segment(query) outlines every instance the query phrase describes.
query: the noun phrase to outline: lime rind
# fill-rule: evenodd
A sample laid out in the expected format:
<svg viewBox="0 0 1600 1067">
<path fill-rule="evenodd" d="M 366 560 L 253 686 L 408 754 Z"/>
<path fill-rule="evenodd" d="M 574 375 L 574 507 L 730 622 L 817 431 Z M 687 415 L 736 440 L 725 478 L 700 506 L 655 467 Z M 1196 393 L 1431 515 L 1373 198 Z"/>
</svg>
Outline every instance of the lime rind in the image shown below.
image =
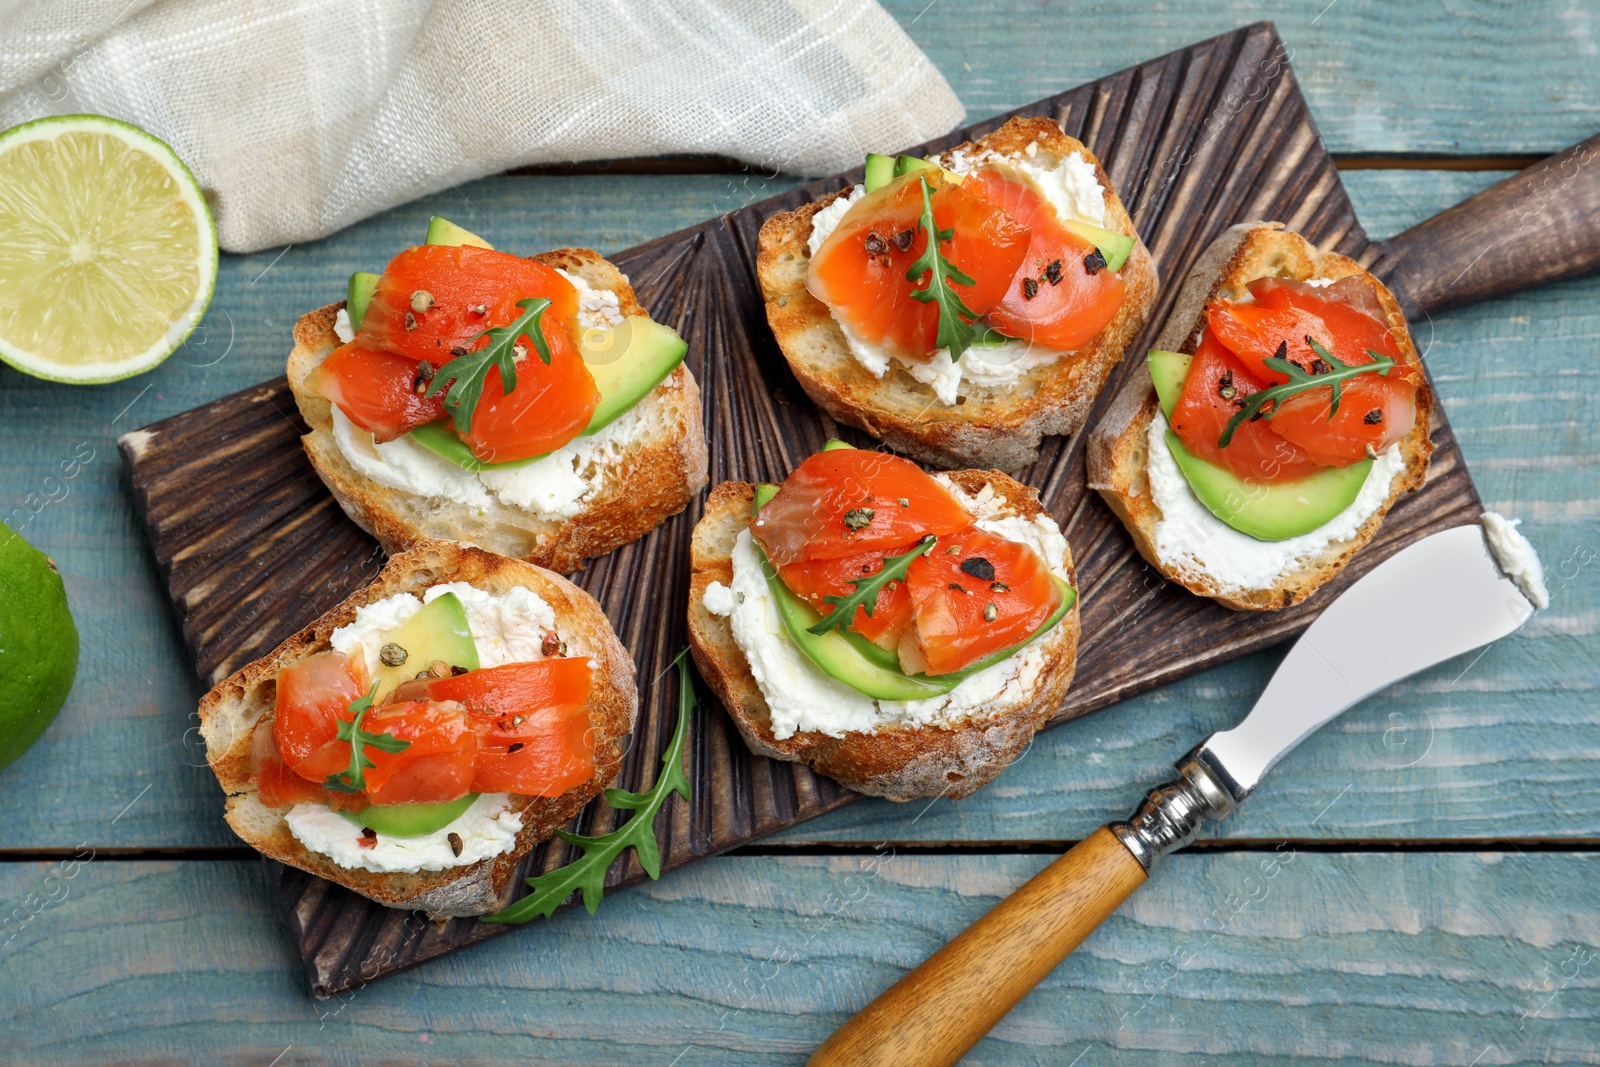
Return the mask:
<svg viewBox="0 0 1600 1067">
<path fill-rule="evenodd" d="M 216 225 L 202 191 L 192 173 L 168 144 L 131 124 L 100 115 L 62 115 L 39 119 L 0 132 L 0 157 L 28 143 L 55 140 L 71 133 L 95 133 L 109 136 L 158 160 L 177 188 L 181 201 L 198 224 L 195 270 L 198 281 L 193 297 L 170 316 L 166 330 L 142 351 L 119 359 L 76 363 L 60 362 L 20 347 L 15 341 L 0 334 L 0 361 L 34 377 L 71 384 L 93 384 L 117 381 L 151 370 L 180 348 L 203 318 L 214 293 L 218 256 Z"/>
<path fill-rule="evenodd" d="M 7 696 L 0 708 L 0 769 L 8 765 L 24 753 L 53 722 L 70 694 L 79 662 L 80 642 L 62 578 L 50 559 L 5 524 L 0 524 L 0 682 Z"/>
</svg>

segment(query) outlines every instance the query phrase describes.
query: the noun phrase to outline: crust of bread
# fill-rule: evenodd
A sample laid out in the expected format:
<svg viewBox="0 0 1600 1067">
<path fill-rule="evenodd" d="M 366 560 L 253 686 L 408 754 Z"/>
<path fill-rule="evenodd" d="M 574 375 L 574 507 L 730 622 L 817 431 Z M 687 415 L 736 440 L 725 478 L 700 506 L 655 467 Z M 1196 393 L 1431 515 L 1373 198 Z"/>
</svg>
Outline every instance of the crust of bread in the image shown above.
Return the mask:
<svg viewBox="0 0 1600 1067">
<path fill-rule="evenodd" d="M 582 512 L 566 520 L 542 518 L 495 500 L 483 511 L 445 500 L 430 498 L 372 482 L 357 472 L 339 449 L 332 434 L 331 402 L 308 388 L 305 379 L 339 343 L 332 326 L 343 301 L 303 315 L 294 328 L 295 346 L 288 360 L 288 380 L 301 413 L 310 430 L 301 441 L 315 469 L 349 517 L 378 540 L 391 555 L 422 539 L 460 540 L 567 574 L 579 568 L 585 559 L 600 556 L 638 538 L 684 508 L 707 483 L 707 459 L 698 386 L 687 366 L 683 364 L 641 401 L 638 409 L 653 424 L 645 440 L 621 461 L 601 468 L 602 486 Z M 587 249 L 562 249 L 530 257 L 534 261 L 583 277 L 590 285 L 616 293 L 623 315 L 645 315 L 624 275 L 597 253 Z"/>
<path fill-rule="evenodd" d="M 433 919 L 483 914 L 500 908 L 515 866 L 535 846 L 551 837 L 607 786 L 619 769 L 623 753 L 620 740 L 633 729 L 638 704 L 633 663 L 595 600 L 565 578 L 536 566 L 455 542 L 423 541 L 391 558 L 375 580 L 269 653 L 219 682 L 199 703 L 199 715 L 209 763 L 226 795 L 226 819 L 238 836 L 265 855 L 341 885 L 387 906 L 427 911 Z M 378 873 L 342 867 L 303 846 L 290 832 L 282 810 L 262 805 L 249 775 L 253 732 L 272 722 L 278 670 L 329 648 L 332 631 L 353 621 L 358 608 L 399 593 L 419 595 L 432 586 L 459 580 L 495 594 L 522 585 L 550 604 L 569 655 L 589 655 L 597 665 L 588 711 L 595 734 L 596 767 L 592 779 L 556 798 L 513 796 L 512 805 L 524 822 L 511 851 L 465 867 L 414 873 Z"/>
<path fill-rule="evenodd" d="M 1417 391 L 1417 423 L 1399 443 L 1406 464 L 1393 480 L 1388 497 L 1351 538 L 1330 542 L 1322 552 L 1297 564 L 1269 588 L 1245 590 L 1224 588 L 1206 571 L 1192 567 L 1169 567 L 1158 558 L 1153 539 L 1162 514 L 1151 498 L 1147 474 L 1148 429 L 1159 405 L 1148 374 L 1131 374 L 1088 437 L 1086 451 L 1088 479 L 1126 526 L 1142 556 L 1159 572 L 1193 592 L 1239 610 L 1275 610 L 1300 603 L 1331 578 L 1374 536 L 1388 511 L 1402 494 L 1422 487 L 1433 447 L 1429 435 L 1433 398 L 1426 382 Z M 1347 256 L 1322 251 L 1278 222 L 1250 222 L 1232 226 L 1206 249 L 1188 276 L 1154 348 L 1193 353 L 1204 318 L 1204 307 L 1214 299 L 1237 299 L 1250 281 L 1265 277 L 1336 279 L 1368 273 Z M 1373 277 L 1376 291 L 1405 360 L 1421 363 L 1395 296 Z"/>
<path fill-rule="evenodd" d="M 702 600 L 711 581 L 731 584 L 733 542 L 750 521 L 756 485 L 729 481 L 714 488 L 692 537 L 689 625 L 692 654 L 701 674 L 718 694 L 751 750 L 764 757 L 804 763 L 855 791 L 899 801 L 936 796 L 964 798 L 992 780 L 1025 751 L 1037 731 L 1062 704 L 1075 670 L 1080 624 L 1078 604 L 1042 641 L 1047 649 L 1046 663 L 1027 702 L 954 727 L 887 728 L 835 737 L 818 732 L 799 732 L 779 741 L 772 732 L 770 710 L 731 631 L 729 619 L 707 612 Z M 972 495 L 988 483 L 1020 515 L 1029 519 L 1043 512 L 1035 491 L 996 471 L 952 471 L 951 481 Z M 1066 563 L 1073 586 L 1077 585 L 1069 550 Z"/>
<path fill-rule="evenodd" d="M 1097 157 L 1048 118 L 1014 118 L 993 133 L 936 158 L 947 162 L 953 152 L 986 151 L 1035 163 L 1079 153 L 1093 163 L 1106 200 L 1106 228 L 1134 237 L 1137 242 L 1121 272 L 1126 284 L 1126 297 L 1116 316 L 1091 345 L 1028 372 L 1015 384 L 995 388 L 965 381 L 956 406 L 940 404 L 931 386 L 917 381 L 895 361 L 883 378 L 876 377 L 856 360 L 829 309 L 806 289 L 813 216 L 849 189 L 766 220 L 760 231 L 757 269 L 770 326 L 790 367 L 807 394 L 835 420 L 863 429 L 898 451 L 938 468 L 977 467 L 1014 471 L 1036 459 L 1043 436 L 1077 433 L 1122 353 L 1143 327 L 1156 295 L 1158 280 L 1154 263 Z M 1036 144 L 1035 157 L 1024 156 L 1028 146 Z"/>
</svg>

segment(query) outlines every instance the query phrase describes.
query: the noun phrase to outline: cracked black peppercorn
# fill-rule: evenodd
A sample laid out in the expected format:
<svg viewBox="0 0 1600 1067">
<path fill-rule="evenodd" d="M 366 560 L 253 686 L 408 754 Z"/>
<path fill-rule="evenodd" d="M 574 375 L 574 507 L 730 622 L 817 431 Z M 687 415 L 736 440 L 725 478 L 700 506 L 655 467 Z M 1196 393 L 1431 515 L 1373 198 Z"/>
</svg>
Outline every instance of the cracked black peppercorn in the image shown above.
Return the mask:
<svg viewBox="0 0 1600 1067">
<path fill-rule="evenodd" d="M 992 581 L 995 576 L 995 569 L 991 562 L 982 557 L 974 556 L 963 561 L 960 565 L 960 570 L 982 581 Z"/>
</svg>

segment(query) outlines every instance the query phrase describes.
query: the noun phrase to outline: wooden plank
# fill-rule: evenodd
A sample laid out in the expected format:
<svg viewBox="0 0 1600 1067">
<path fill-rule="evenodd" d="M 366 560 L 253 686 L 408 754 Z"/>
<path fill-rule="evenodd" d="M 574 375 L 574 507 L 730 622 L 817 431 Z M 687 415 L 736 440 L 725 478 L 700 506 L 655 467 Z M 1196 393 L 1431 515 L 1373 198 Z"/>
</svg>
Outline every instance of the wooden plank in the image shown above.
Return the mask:
<svg viewBox="0 0 1600 1067">
<path fill-rule="evenodd" d="M 1551 153 L 1591 136 L 1600 126 L 1600 82 L 1593 74 L 1597 32 L 1592 10 L 1572 0 L 1469 0 L 1436 4 L 1396 4 L 1373 0 L 1292 0 L 1269 7 L 1321 132 L 1333 152 L 1402 155 L 1425 153 Z M 1084 0 L 1062 5 L 1019 5 L 1007 0 L 889 0 L 884 4 L 930 57 L 974 117 L 991 114 L 1263 17 L 1262 5 L 1242 0 L 1205 4 L 1130 5 L 1112 0 Z"/>
<path fill-rule="evenodd" d="M 20 526 L 61 563 L 84 638 L 83 662 L 73 698 L 43 741 L 0 777 L 0 847 L 223 847 L 237 843 L 219 817 L 220 798 L 198 750 L 183 741 L 197 695 L 141 536 L 127 518 L 120 475 L 111 459 L 115 435 L 134 422 L 183 410 L 273 374 L 282 358 L 288 323 L 277 272 L 307 307 L 327 297 L 353 267 L 378 262 L 434 214 L 478 209 L 529 249 L 572 243 L 597 226 L 617 245 L 638 243 L 704 211 L 740 202 L 727 177 L 610 176 L 591 179 L 496 177 L 388 213 L 310 247 L 292 249 L 262 278 L 277 253 L 223 258 L 213 318 L 238 324 L 233 351 L 213 367 L 194 366 L 215 336 L 146 377 L 95 389 L 64 389 L 0 368 L 0 412 L 7 430 L 8 463 L 0 466 L 0 505 L 27 510 L 29 498 L 57 497 Z M 1600 491 L 1587 457 L 1600 451 L 1590 399 L 1600 348 L 1600 282 L 1591 280 L 1440 318 L 1433 353 L 1437 383 L 1487 503 L 1525 521 L 1550 566 L 1574 574 L 1551 613 L 1475 665 L 1451 715 L 1435 723 L 1437 751 L 1451 751 L 1485 816 L 1477 817 L 1445 780 L 1392 789 L 1393 770 L 1371 758 L 1394 709 L 1374 707 L 1365 733 L 1346 736 L 1350 718 L 1295 759 L 1358 776 L 1352 791 L 1376 807 L 1337 806 L 1312 827 L 1325 785 L 1308 782 L 1306 798 L 1293 796 L 1287 779 L 1254 798 L 1246 811 L 1262 833 L 1355 836 L 1482 836 L 1492 824 L 1508 833 L 1565 836 L 1600 833 L 1600 799 L 1584 791 L 1600 728 L 1578 712 L 1592 702 L 1596 570 L 1576 563 L 1600 544 L 1590 523 L 1600 511 Z M 872 803 L 796 832 L 806 840 L 880 840 L 887 825 L 920 840 L 1072 838 L 1127 805 L 1129 793 L 1161 773 L 1191 739 L 1224 724 L 1265 680 L 1269 654 L 1208 673 L 1047 735 L 995 787 L 957 806 L 941 803 L 913 825 L 902 810 Z M 1503 175 L 1360 171 L 1343 177 L 1358 213 L 1374 236 L 1396 233 L 1470 195 Z M 1540 368 L 1548 368 L 1576 409 L 1551 420 L 1540 409 Z M 147 756 L 129 765 L 101 758 L 103 744 Z M 63 480 L 59 465 L 83 455 L 82 445 L 94 454 L 75 477 Z M 1435 697 L 1413 694 L 1410 720 Z"/>
<path fill-rule="evenodd" d="M 597 917 L 576 913 L 325 1002 L 307 999 L 277 927 L 259 863 L 87 863 L 66 879 L 43 864 L 0 865 L 0 898 L 8 910 L 38 891 L 59 900 L 0 934 L 0 1023 L 8 1065 L 72 1063 L 345 1065 L 385 1063 L 736 1065 L 794 1063 L 851 1013 L 1047 862 L 1047 856 L 886 856 L 710 860 L 604 902 Z M 1384 1062 L 1455 1064 L 1593 1063 L 1600 1012 L 1600 867 L 1589 854 L 1291 855 L 1286 851 L 1176 856 L 973 1052 L 971 1064 L 1279 1065 Z"/>
<path fill-rule="evenodd" d="M 213 682 L 258 657 L 370 579 L 379 555 L 376 544 L 341 516 L 303 456 L 287 389 L 279 378 L 119 438 L 134 497 L 198 674 Z M 1366 260 L 1377 254 L 1355 219 L 1269 26 L 1255 25 L 1029 106 L 1027 114 L 1050 116 L 1094 148 L 1120 190 L 1163 273 L 1177 278 L 1226 225 L 1277 211 L 1314 241 Z M 1078 680 L 1050 722 L 1064 721 L 1297 634 L 1339 590 L 1398 549 L 1430 533 L 1477 519 L 1482 509 L 1441 407 L 1434 410 L 1433 459 L 1425 485 L 1393 507 L 1373 542 L 1313 602 L 1275 613 L 1237 614 L 1151 577 L 1107 507 L 1085 486 L 1083 437 L 1050 440 L 1020 478 L 1035 486 L 1072 544 L 1083 600 Z M 643 305 L 685 337 L 707 410 L 712 479 L 773 480 L 838 431 L 803 398 L 768 333 L 753 277 L 756 234 L 763 220 L 840 184 L 836 176 L 619 254 Z M 712 701 L 690 727 L 687 769 L 696 797 L 658 825 L 663 863 L 674 868 L 850 803 L 854 796 L 805 767 L 752 756 Z M 640 540 L 591 563 L 578 579 L 617 623 L 641 674 L 641 719 L 617 782 L 633 790 L 650 781 L 674 717 L 672 684 L 656 684 L 686 639 L 681 594 L 691 517 L 681 514 Z M 315 990 L 328 993 L 505 931 L 501 927 L 464 920 L 410 932 L 393 912 L 296 872 L 284 871 L 279 892 Z M 564 862 L 560 845 L 535 849 L 518 869 L 531 874 Z M 981 135 L 1007 118 L 1000 116 L 917 149 L 924 154 Z M 609 830 L 615 814 L 591 806 L 579 826 L 586 834 Z M 638 881 L 643 872 L 631 858 L 611 869 L 611 885 Z M 1143 368 L 1132 359 L 1118 369 L 1102 403 Z M 1150 309 L 1157 323 L 1177 294 L 1169 286 Z"/>
</svg>

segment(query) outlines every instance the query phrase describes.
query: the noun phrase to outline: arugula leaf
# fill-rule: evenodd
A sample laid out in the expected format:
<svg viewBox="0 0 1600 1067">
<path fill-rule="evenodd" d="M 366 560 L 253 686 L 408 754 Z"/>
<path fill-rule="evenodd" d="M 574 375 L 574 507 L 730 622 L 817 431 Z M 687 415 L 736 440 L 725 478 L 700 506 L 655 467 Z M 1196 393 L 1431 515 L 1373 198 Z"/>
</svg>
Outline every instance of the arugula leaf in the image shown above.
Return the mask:
<svg viewBox="0 0 1600 1067">
<path fill-rule="evenodd" d="M 1327 373 L 1311 374 L 1292 361 L 1277 355 L 1264 358 L 1263 363 L 1272 370 L 1287 375 L 1290 381 L 1252 393 L 1226 425 L 1218 441 L 1218 447 L 1227 447 L 1239 426 L 1249 419 L 1259 416 L 1272 418 L 1282 401 L 1316 388 L 1331 387 L 1332 393 L 1328 419 L 1332 419 L 1340 407 L 1342 382 L 1372 372 L 1384 377 L 1396 364 L 1391 357 L 1366 349 L 1375 362 L 1367 364 L 1345 364 L 1314 339 L 1308 336 L 1306 340 L 1314 352 L 1330 369 Z M 1286 343 L 1279 348 L 1280 353 L 1286 352 Z M 1271 410 L 1264 410 L 1267 404 L 1272 404 Z"/>
<path fill-rule="evenodd" d="M 605 876 L 616 857 L 632 845 L 643 868 L 652 879 L 659 878 L 661 859 L 653 825 L 657 815 L 673 791 L 687 801 L 691 794 L 690 784 L 682 766 L 682 755 L 691 714 L 698 706 L 684 650 L 675 661 L 679 674 L 679 711 L 672 739 L 662 758 L 662 770 L 655 784 L 645 794 L 610 788 L 603 793 L 609 805 L 634 811 L 626 823 L 604 836 L 584 836 L 557 830 L 560 839 L 581 848 L 584 855 L 556 870 L 525 880 L 533 892 L 482 921 L 502 923 L 524 923 L 539 915 L 547 918 L 576 891 L 581 890 L 588 913 L 595 914 L 603 894 Z"/>
<path fill-rule="evenodd" d="M 378 687 L 376 681 L 367 694 L 352 703 L 348 709 L 354 715 L 350 721 L 336 720 L 336 739 L 351 742 L 351 759 L 349 767 L 345 772 L 329 775 L 324 779 L 324 787 L 332 791 L 343 793 L 355 793 L 365 790 L 364 770 L 376 766 L 366 755 L 364 749 L 370 747 L 392 754 L 406 750 L 412 743 L 385 732 L 374 733 L 361 729 L 362 720 L 373 704 Z"/>
<path fill-rule="evenodd" d="M 953 361 L 958 359 L 973 343 L 978 330 L 970 323 L 978 317 L 951 288 L 952 283 L 972 287 L 975 283 L 974 279 L 962 272 L 938 250 L 939 243 L 951 241 L 954 228 L 939 230 L 935 223 L 931 201 L 931 189 L 926 177 L 919 177 L 923 203 L 923 208 L 917 229 L 928 234 L 926 249 L 907 271 L 906 280 L 916 283 L 927 275 L 928 282 L 924 288 L 913 290 L 912 297 L 924 303 L 934 302 L 939 311 L 935 344 L 940 348 L 947 348 Z"/>
<path fill-rule="evenodd" d="M 934 535 L 927 535 L 910 551 L 898 556 L 885 557 L 881 569 L 872 575 L 850 582 L 856 590 L 845 597 L 830 595 L 823 597 L 824 602 L 834 605 L 834 610 L 825 616 L 816 624 L 807 628 L 807 632 L 820 636 L 835 628 L 842 628 L 852 622 L 858 606 L 871 616 L 880 590 L 890 581 L 903 578 L 912 561 L 928 552 L 936 542 Z"/>
<path fill-rule="evenodd" d="M 531 339 L 543 363 L 549 366 L 552 357 L 542 330 L 541 316 L 552 304 L 547 298 L 527 298 L 516 303 L 524 312 L 509 325 L 492 328 L 468 339 L 465 346 L 487 337 L 491 341 L 482 348 L 457 355 L 439 367 L 424 395 L 430 398 L 444 391 L 444 406 L 451 416 L 457 434 L 470 433 L 473 414 L 480 399 L 488 371 L 494 367 L 499 367 L 504 393 L 509 394 L 517 387 L 516 354 L 517 338 L 526 335 Z"/>
</svg>

